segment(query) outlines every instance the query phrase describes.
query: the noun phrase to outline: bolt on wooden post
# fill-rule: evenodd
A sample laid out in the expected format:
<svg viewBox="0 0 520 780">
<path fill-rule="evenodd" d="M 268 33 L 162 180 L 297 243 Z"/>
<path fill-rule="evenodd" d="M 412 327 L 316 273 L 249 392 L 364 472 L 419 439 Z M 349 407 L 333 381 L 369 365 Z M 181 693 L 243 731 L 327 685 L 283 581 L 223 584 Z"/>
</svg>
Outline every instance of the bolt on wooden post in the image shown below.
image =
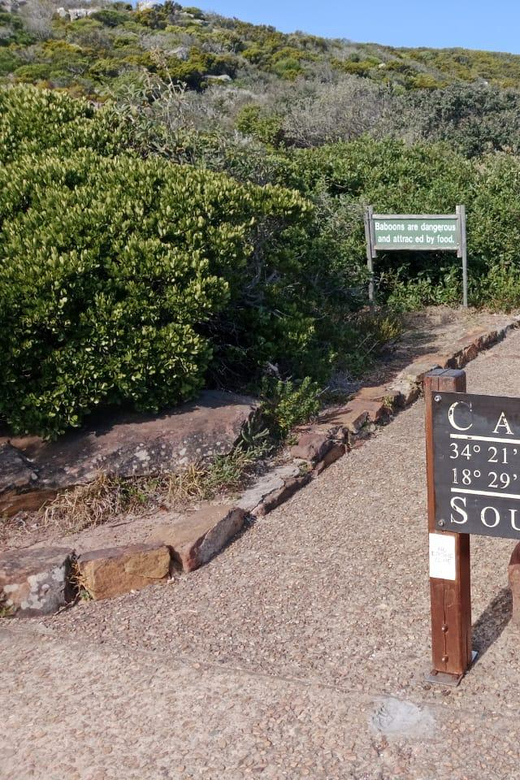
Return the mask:
<svg viewBox="0 0 520 780">
<path fill-rule="evenodd" d="M 466 392 L 466 373 L 461 370 L 439 369 L 425 375 L 424 388 L 426 411 L 426 454 L 428 497 L 428 522 L 430 546 L 430 580 L 432 647 L 432 670 L 427 679 L 432 682 L 456 686 L 472 663 L 471 630 L 470 557 L 470 534 L 439 532 L 436 523 L 434 476 L 433 407 L 436 391 L 462 393 Z M 450 556 L 454 553 L 454 565 L 451 573 L 443 576 L 431 576 L 440 573 L 431 567 L 432 553 L 437 546 L 442 552 L 441 545 L 448 549 Z"/>
</svg>

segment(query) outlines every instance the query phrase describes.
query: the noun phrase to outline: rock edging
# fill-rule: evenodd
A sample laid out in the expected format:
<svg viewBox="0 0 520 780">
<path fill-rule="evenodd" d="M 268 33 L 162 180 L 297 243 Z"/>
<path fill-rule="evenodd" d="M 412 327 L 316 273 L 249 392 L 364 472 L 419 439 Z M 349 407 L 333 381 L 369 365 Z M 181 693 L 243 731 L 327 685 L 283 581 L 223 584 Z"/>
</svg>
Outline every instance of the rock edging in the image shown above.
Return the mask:
<svg viewBox="0 0 520 780">
<path fill-rule="evenodd" d="M 520 317 L 514 317 L 504 326 L 499 329 L 470 331 L 455 342 L 449 354 L 433 352 L 415 360 L 407 366 L 389 383 L 375 387 L 364 387 L 345 405 L 332 411 L 323 412 L 315 423 L 300 430 L 297 442 L 289 451 L 293 462 L 266 475 L 245 496 L 263 493 L 255 507 L 246 502 L 247 510 L 255 516 L 265 515 L 287 500 L 299 489 L 321 474 L 329 465 L 360 444 L 375 431 L 376 427 L 387 423 L 395 413 L 413 404 L 421 395 L 424 375 L 437 368 L 462 368 L 480 353 L 501 341 L 510 331 L 520 326 Z M 276 481 L 271 490 L 261 490 L 261 486 L 268 487 L 270 480 Z M 276 484 L 281 478 L 283 485 Z M 301 473 L 296 477 L 295 469 Z"/>
<path fill-rule="evenodd" d="M 412 362 L 389 383 L 378 387 L 363 387 L 345 406 L 324 412 L 313 425 L 300 429 L 297 442 L 290 450 L 291 462 L 274 468 L 264 475 L 233 504 L 209 507 L 191 513 L 183 524 L 166 524 L 155 530 L 154 537 L 143 544 L 93 551 L 76 556 L 74 551 L 58 548 L 34 548 L 0 554 L 0 616 L 16 614 L 32 616 L 52 613 L 77 598 L 79 589 L 94 599 L 108 598 L 142 588 L 149 584 L 169 581 L 173 570 L 191 572 L 209 561 L 242 530 L 247 519 L 265 515 L 285 502 L 338 459 L 361 444 L 380 426 L 389 422 L 394 413 L 413 404 L 421 394 L 424 375 L 436 368 L 462 368 L 482 351 L 502 340 L 508 332 L 520 326 L 520 317 L 515 317 L 503 328 L 470 332 L 456 342 L 450 354 L 431 353 Z M 32 479 L 26 463 L 28 480 Z"/>
</svg>

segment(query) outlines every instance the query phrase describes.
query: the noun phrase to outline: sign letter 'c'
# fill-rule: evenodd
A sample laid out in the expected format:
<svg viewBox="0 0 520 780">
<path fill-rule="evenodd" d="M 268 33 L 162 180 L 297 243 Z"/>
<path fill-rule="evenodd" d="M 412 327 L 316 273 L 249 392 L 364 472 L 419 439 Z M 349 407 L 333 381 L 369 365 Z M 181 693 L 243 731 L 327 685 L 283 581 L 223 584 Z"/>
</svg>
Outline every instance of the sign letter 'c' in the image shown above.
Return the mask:
<svg viewBox="0 0 520 780">
<path fill-rule="evenodd" d="M 448 411 L 448 419 L 452 427 L 460 431 L 467 431 L 472 427 L 473 423 L 471 422 L 465 427 L 458 425 L 455 420 L 455 411 L 458 406 L 466 406 L 471 413 L 472 409 L 472 404 L 461 401 L 452 404 Z"/>
</svg>

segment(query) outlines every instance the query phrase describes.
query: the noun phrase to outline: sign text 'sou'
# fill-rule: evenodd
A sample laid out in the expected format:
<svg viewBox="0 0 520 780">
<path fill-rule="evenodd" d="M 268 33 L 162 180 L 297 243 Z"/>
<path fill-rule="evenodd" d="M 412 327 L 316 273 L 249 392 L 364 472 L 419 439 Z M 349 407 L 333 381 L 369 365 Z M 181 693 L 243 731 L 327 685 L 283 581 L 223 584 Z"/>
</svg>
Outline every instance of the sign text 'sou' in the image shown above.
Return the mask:
<svg viewBox="0 0 520 780">
<path fill-rule="evenodd" d="M 436 530 L 520 539 L 520 399 L 459 393 L 434 393 L 432 408 L 433 425 L 435 512 Z"/>
</svg>

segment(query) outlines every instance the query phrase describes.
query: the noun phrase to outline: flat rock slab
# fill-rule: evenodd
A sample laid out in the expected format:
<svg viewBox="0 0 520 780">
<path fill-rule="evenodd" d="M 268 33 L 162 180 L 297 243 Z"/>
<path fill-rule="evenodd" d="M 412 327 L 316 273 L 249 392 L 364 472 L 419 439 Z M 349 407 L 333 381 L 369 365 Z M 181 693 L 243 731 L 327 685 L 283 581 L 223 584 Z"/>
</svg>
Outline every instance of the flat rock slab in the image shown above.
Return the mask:
<svg viewBox="0 0 520 780">
<path fill-rule="evenodd" d="M 300 474 L 300 469 L 298 465 L 294 464 L 287 464 L 273 469 L 264 475 L 256 482 L 254 486 L 247 490 L 240 498 L 237 505 L 247 512 L 254 513 L 257 508 L 262 505 L 265 499 L 285 490 L 286 484 L 297 478 Z"/>
<path fill-rule="evenodd" d="M 31 463 L 23 454 L 22 452 L 8 443 L 5 442 L 0 444 L 0 493 L 4 493 L 12 490 L 23 488 L 28 488 L 37 478 Z"/>
<path fill-rule="evenodd" d="M 4 501 L 4 510 L 10 514 L 21 509 L 34 509 L 35 497 L 40 492 L 39 506 L 54 492 L 94 481 L 100 473 L 126 478 L 171 472 L 180 473 L 194 462 L 208 462 L 216 456 L 229 453 L 256 407 L 254 399 L 223 392 L 206 390 L 196 402 L 185 404 L 168 413 L 157 416 L 138 414 L 119 414 L 102 418 L 88 428 L 68 433 L 55 442 L 46 442 L 34 437 L 12 439 L 13 447 L 4 439 L 0 439 L 12 478 L 8 482 L 17 481 L 16 490 L 23 495 L 28 491 L 34 492 L 33 498 L 19 496 L 11 509 L 13 488 L 0 487 L 0 503 L 4 492 L 10 492 L 9 502 Z"/>
<path fill-rule="evenodd" d="M 0 555 L 0 606 L 9 614 L 24 616 L 35 616 L 53 613 L 72 599 L 74 594 L 73 589 L 70 584 L 71 560 L 71 550 L 64 548 L 39 548 L 35 549 L 13 551 Z"/>
<path fill-rule="evenodd" d="M 151 541 L 161 542 L 171 549 L 173 558 L 182 568 L 184 572 L 193 571 L 209 561 L 242 529 L 246 516 L 246 510 L 232 505 L 219 505 L 217 506 L 207 506 L 190 513 L 180 520 L 162 525 L 155 529 L 151 537 Z"/>
<path fill-rule="evenodd" d="M 170 552 L 164 544 L 140 544 L 124 547 L 99 550 L 79 556 L 76 566 L 80 585 L 94 600 L 110 598 L 157 583 L 166 581 L 169 576 L 171 559 Z"/>
<path fill-rule="evenodd" d="M 7 442 L 2 442 L 0 446 L 0 514 L 13 514 L 18 510 L 19 500 L 18 496 L 21 491 L 33 490 L 38 478 L 32 464 L 21 451 Z M 33 506 L 30 508 L 38 508 Z"/>
<path fill-rule="evenodd" d="M 319 432 L 307 432 L 300 436 L 296 445 L 291 448 L 291 454 L 293 458 L 307 460 L 315 463 L 323 459 L 323 458 L 333 446 L 334 442 L 328 437 L 327 433 Z"/>
</svg>

